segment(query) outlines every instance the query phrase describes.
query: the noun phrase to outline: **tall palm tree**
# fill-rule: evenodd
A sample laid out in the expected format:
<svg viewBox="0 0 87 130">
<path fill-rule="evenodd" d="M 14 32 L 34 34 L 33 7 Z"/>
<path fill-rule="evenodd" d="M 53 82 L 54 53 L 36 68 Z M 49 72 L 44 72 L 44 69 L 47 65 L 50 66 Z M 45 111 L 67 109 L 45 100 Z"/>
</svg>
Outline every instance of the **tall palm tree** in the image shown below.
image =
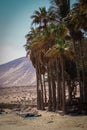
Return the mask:
<svg viewBox="0 0 87 130">
<path fill-rule="evenodd" d="M 37 25 L 35 30 L 32 30 L 33 33 L 30 33 L 26 36 L 27 38 L 26 48 L 28 53 L 30 53 L 30 57 L 35 68 L 36 68 L 37 82 L 37 105 L 39 109 L 44 109 L 44 93 L 46 98 L 46 96 L 44 84 L 43 76 L 48 73 L 48 80 L 47 78 L 48 84 L 48 94 L 49 92 L 48 98 L 49 102 L 48 103 L 48 109 L 52 111 L 57 109 L 62 109 L 65 114 L 66 110 L 66 95 L 65 90 L 66 92 L 65 83 L 66 79 L 65 74 L 67 73 L 66 70 L 65 65 L 66 59 L 70 59 L 69 61 L 74 58 L 73 57 L 72 47 L 70 51 L 69 45 L 66 41 L 66 37 L 71 38 L 69 36 L 70 34 L 73 42 L 74 50 L 76 54 L 77 58 L 76 65 L 77 63 L 77 69 L 79 80 L 80 87 L 82 87 L 81 84 L 80 76 L 81 78 L 80 71 L 80 60 L 82 66 L 81 71 L 84 76 L 84 67 L 82 53 L 82 34 L 82 30 L 80 29 L 86 29 L 86 25 L 84 25 L 84 21 L 83 19 L 80 23 L 80 18 L 83 18 L 86 19 L 86 11 L 85 4 L 83 7 L 83 2 L 80 0 L 81 6 L 79 5 L 80 8 L 76 7 L 77 13 L 74 8 L 69 17 L 68 18 L 67 13 L 69 12 L 70 6 L 70 0 L 51 0 L 53 3 L 54 7 L 53 7 L 55 11 L 52 12 L 52 10 L 47 11 L 45 7 L 39 8 L 39 10 L 34 12 L 34 14 L 30 17 L 33 19 L 32 24 L 36 24 Z M 81 59 L 79 57 L 76 48 L 76 42 L 80 43 L 79 45 Z M 66 24 L 64 25 L 61 20 L 62 19 L 66 17 L 67 16 L 67 24 Z M 72 99 L 71 87 L 70 86 L 69 89 L 70 99 Z M 85 89 L 81 88 L 80 93 L 82 94 L 81 90 L 84 92 Z M 69 81 L 69 86 L 72 84 Z M 81 12 L 82 16 L 76 14 L 80 14 Z M 72 77 L 72 75 L 70 72 L 70 76 Z M 60 15 L 60 20 L 59 17 L 59 13 Z M 57 85 L 56 87 L 56 83 L 57 81 Z M 85 10 L 85 13 L 84 12 L 83 10 Z M 65 25 L 68 27 L 66 28 Z M 84 18 L 84 14 L 85 16 L 85 18 Z M 58 26 L 57 24 L 58 21 Z M 68 28 L 69 32 L 67 29 Z M 85 94 L 86 96 L 86 91 Z"/>
<path fill-rule="evenodd" d="M 61 66 L 61 70 L 62 74 L 61 73 L 62 85 L 62 109 L 65 114 L 65 81 L 64 70 L 65 72 L 64 65 L 65 57 L 68 57 L 70 55 L 68 53 L 69 53 L 67 49 L 66 51 L 66 44 L 63 43 L 64 42 L 59 40 L 58 43 L 55 44 L 52 48 L 53 49 L 51 49 L 46 53 L 47 57 L 53 58 L 51 57 L 56 58 L 54 57 L 58 58 L 59 61 Z M 69 55 L 65 55 L 67 54 L 68 54 Z M 62 46 L 61 44 L 62 43 Z M 59 92 L 59 89 L 58 90 Z"/>
<path fill-rule="evenodd" d="M 49 0 L 51 1 L 51 5 L 50 9 L 51 9 L 57 14 L 58 18 L 60 14 L 60 19 L 66 17 L 70 10 L 70 0 Z"/>
<path fill-rule="evenodd" d="M 57 27 L 56 25 L 57 30 L 56 28 L 55 32 L 56 30 L 56 37 L 55 44 L 46 52 L 46 56 L 51 58 L 52 59 L 58 58 L 57 59 L 59 60 L 61 68 L 62 74 L 61 73 L 62 85 L 62 109 L 65 114 L 65 75 L 64 77 L 65 73 L 64 75 L 65 71 L 64 73 L 65 69 L 64 67 L 65 65 L 64 64 L 65 58 L 72 58 L 73 57 L 71 52 L 68 47 L 69 47 L 69 46 L 68 42 L 67 45 L 64 39 L 63 39 L 65 36 L 66 33 L 67 35 L 66 30 L 64 27 L 64 26 L 61 25 Z M 58 95 L 60 93 L 58 92 L 57 92 Z M 57 90 L 59 91 L 59 89 Z"/>
<path fill-rule="evenodd" d="M 80 102 L 81 110 L 83 109 L 82 106 L 84 105 L 82 105 L 85 101 L 86 103 L 86 97 L 87 93 L 86 86 L 86 81 L 85 76 L 86 78 L 85 71 L 85 60 L 83 54 L 83 47 L 81 47 L 85 45 L 82 45 L 82 41 L 83 37 L 84 37 L 83 32 L 85 33 L 87 30 L 87 24 L 85 22 L 87 19 L 87 10 L 86 5 L 87 7 L 87 2 L 84 0 L 79 0 L 78 3 L 74 4 L 73 8 L 70 14 L 66 19 L 67 19 L 67 23 L 66 25 L 70 31 L 71 36 L 73 40 L 73 45 L 75 53 L 77 57 L 76 63 L 77 69 L 77 75 L 80 88 Z M 77 47 L 79 48 L 79 52 L 78 54 Z M 81 82 L 81 77 L 82 77 L 82 81 Z M 82 72 L 82 76 L 81 75 Z M 66 24 L 66 21 L 65 22 Z"/>
<path fill-rule="evenodd" d="M 36 69 L 36 73 L 37 85 L 37 108 L 40 109 L 44 109 L 42 108 L 43 104 L 41 104 L 43 101 L 42 96 L 40 96 L 44 94 L 41 94 L 41 93 L 40 84 L 42 85 L 41 82 L 42 84 L 41 80 L 40 69 L 39 57 L 37 56 L 39 56 L 39 52 L 36 50 L 38 50 L 38 46 L 37 42 L 39 37 L 39 33 L 37 33 L 37 30 L 33 28 L 31 28 L 31 31 L 26 35 L 27 41 L 25 46 L 26 52 L 27 50 L 27 55 L 29 55 L 33 65 Z"/>
<path fill-rule="evenodd" d="M 45 28 L 47 27 L 48 23 L 53 22 L 55 21 L 56 17 L 56 15 L 51 11 L 47 11 L 45 7 L 41 7 L 43 8 L 39 8 L 38 12 L 37 9 L 31 17 L 33 19 L 32 24 L 40 25 L 39 26 L 40 29 Z"/>
</svg>

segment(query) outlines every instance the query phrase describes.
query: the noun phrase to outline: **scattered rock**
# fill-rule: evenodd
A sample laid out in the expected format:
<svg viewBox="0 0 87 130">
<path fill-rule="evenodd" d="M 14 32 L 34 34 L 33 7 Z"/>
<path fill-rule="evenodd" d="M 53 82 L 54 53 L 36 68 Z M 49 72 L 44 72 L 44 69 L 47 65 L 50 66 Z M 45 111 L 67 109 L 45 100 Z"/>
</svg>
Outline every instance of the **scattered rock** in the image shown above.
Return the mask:
<svg viewBox="0 0 87 130">
<path fill-rule="evenodd" d="M 53 123 L 55 121 L 49 121 L 46 123 Z"/>
</svg>

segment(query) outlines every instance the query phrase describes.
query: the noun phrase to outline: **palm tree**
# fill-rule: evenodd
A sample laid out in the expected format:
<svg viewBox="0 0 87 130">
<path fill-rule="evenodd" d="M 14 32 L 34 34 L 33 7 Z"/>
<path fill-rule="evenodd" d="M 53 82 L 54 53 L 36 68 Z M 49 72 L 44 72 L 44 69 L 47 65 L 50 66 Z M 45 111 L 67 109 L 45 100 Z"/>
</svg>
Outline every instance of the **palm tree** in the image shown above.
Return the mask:
<svg viewBox="0 0 87 130">
<path fill-rule="evenodd" d="M 48 78 L 49 94 L 49 106 L 48 110 L 55 111 L 56 109 L 56 94 L 55 92 L 56 88 L 55 84 L 54 73 L 55 67 L 52 67 L 55 65 L 53 65 L 56 60 L 56 58 L 53 62 L 53 60 L 46 61 L 46 57 L 49 57 L 47 56 L 49 53 L 47 52 L 50 52 L 51 54 L 53 51 L 52 57 L 54 58 L 51 59 L 54 59 L 55 55 L 57 55 L 57 59 L 59 60 L 62 72 L 62 84 L 61 93 L 62 95 L 59 101 L 60 101 L 60 103 L 62 103 L 62 106 L 64 113 L 65 111 L 65 81 L 64 76 L 65 78 L 64 73 L 65 69 L 64 68 L 64 60 L 63 55 L 66 55 L 61 53 L 63 53 L 62 51 L 65 46 L 66 46 L 65 42 L 63 38 L 66 36 L 67 32 L 66 28 L 63 25 L 57 26 L 53 24 L 51 24 L 45 29 L 44 29 L 42 33 L 37 37 L 36 37 L 32 40 L 32 44 L 30 45 L 31 51 L 31 52 L 30 56 L 34 66 L 36 67 L 37 73 L 38 73 L 37 78 L 38 79 L 37 82 L 38 83 L 37 86 L 39 86 L 39 88 L 36 90 L 40 92 L 36 94 L 40 95 L 39 98 L 40 102 L 39 103 L 40 109 L 43 109 L 43 84 L 41 73 L 42 75 L 41 69 L 41 65 L 42 67 L 44 63 L 44 66 L 47 66 L 48 70 L 49 71 L 44 71 L 48 73 Z M 58 51 L 56 51 L 56 49 L 59 50 L 60 54 L 60 56 L 58 55 Z M 55 45 L 55 42 L 59 44 L 57 45 Z M 41 91 L 38 90 L 40 90 L 40 84 L 41 86 Z M 59 88 L 57 93 L 59 94 Z M 63 103 L 61 102 L 60 100 L 64 101 L 63 102 Z M 51 50 L 50 50 L 52 47 L 52 51 L 51 53 Z M 69 54 L 67 53 L 68 54 L 67 56 L 67 58 Z M 61 35 L 62 39 L 60 37 Z M 44 56 L 45 60 L 43 58 Z M 54 47 L 56 46 L 57 48 Z M 67 52 L 69 51 L 65 51 Z M 46 53 L 46 56 L 45 54 Z"/>
<path fill-rule="evenodd" d="M 86 9 L 87 2 L 85 0 L 81 1 L 83 0 L 79 0 L 79 2 L 75 4 L 74 4 L 73 8 L 74 7 L 70 14 L 66 19 L 67 19 L 67 23 L 66 25 L 70 31 L 71 36 L 73 40 L 73 45 L 75 53 L 77 57 L 76 63 L 77 69 L 77 75 L 80 88 L 80 102 L 81 110 L 83 109 L 82 106 L 84 105 L 82 105 L 85 101 L 86 103 L 86 97 L 87 93 L 86 86 L 86 81 L 85 76 L 86 78 L 85 71 L 85 62 L 83 54 L 82 40 L 84 36 L 83 33 L 84 31 L 84 34 L 86 30 L 87 32 L 87 24 L 85 22 L 87 19 L 86 14 L 87 16 L 87 7 Z M 80 54 L 79 52 L 78 54 L 77 48 L 78 46 Z M 82 74 L 82 82 L 81 79 L 81 72 Z M 84 30 L 83 32 L 81 31 Z M 81 66 L 83 67 L 80 67 Z"/>
<path fill-rule="evenodd" d="M 42 109 L 42 104 L 40 104 L 44 101 L 42 100 L 40 99 L 42 99 L 41 94 L 40 86 L 41 82 L 39 81 L 41 80 L 40 77 L 41 79 L 40 74 L 40 69 L 38 54 L 39 56 L 37 49 L 38 51 L 38 47 L 37 44 L 35 44 L 39 36 L 39 34 L 38 34 L 36 29 L 32 28 L 31 27 L 31 31 L 26 35 L 27 41 L 25 46 L 26 52 L 27 50 L 27 55 L 29 55 L 33 65 L 36 69 L 36 75 L 37 79 L 36 77 L 37 81 L 37 107 L 38 109 Z"/>
<path fill-rule="evenodd" d="M 60 27 L 59 25 L 55 31 L 57 31 L 56 34 L 57 35 L 56 38 L 55 44 L 47 51 L 46 56 L 52 59 L 57 58 L 59 61 L 61 67 L 62 75 L 61 73 L 62 85 L 62 103 L 63 101 L 62 105 L 62 109 L 65 114 L 65 77 L 64 74 L 65 76 L 64 72 L 65 74 L 64 70 L 65 72 L 64 65 L 65 58 L 72 58 L 72 55 L 70 55 L 74 53 L 71 53 L 67 47 L 69 47 L 69 44 L 66 44 L 66 43 L 63 38 L 65 37 L 65 35 L 66 29 L 62 26 L 60 24 Z M 58 89 L 57 89 L 58 91 L 60 90 Z M 59 92 L 56 93 L 59 94 Z M 58 82 L 59 84 L 59 81 Z"/>
<path fill-rule="evenodd" d="M 48 23 L 49 23 L 55 20 L 55 18 L 56 18 L 54 13 L 51 11 L 49 11 L 47 12 L 45 7 L 41 8 L 39 8 L 39 11 L 35 11 L 35 12 L 34 16 L 33 14 L 31 18 L 33 18 L 33 22 L 31 23 L 39 24 L 40 31 L 39 29 L 39 31 L 42 35 L 40 35 L 39 39 L 40 37 L 39 42 L 36 42 L 35 45 L 36 47 L 36 43 L 39 47 L 39 50 L 43 50 L 44 51 L 43 55 L 47 49 L 48 49 L 50 45 L 48 43 L 48 47 L 46 43 L 49 42 L 49 39 L 53 45 L 52 41 L 55 39 L 52 40 L 52 37 L 51 39 L 47 38 L 48 35 L 46 35 L 47 34 L 48 34 L 48 31 L 47 32 L 48 28 L 47 27 Z M 39 56 L 40 58 L 41 51 L 39 52 Z M 41 29 L 44 28 L 43 32 L 42 33 Z M 37 22 L 37 18 L 39 21 L 40 22 Z M 44 62 L 41 60 L 40 60 L 40 61 Z M 48 78 L 49 80 L 49 75 Z M 40 80 L 41 82 L 41 77 Z M 50 87 L 50 82 L 49 85 Z M 44 33 L 45 35 L 44 37 Z M 41 88 L 43 88 L 42 86 Z M 43 92 L 43 89 L 42 90 Z M 43 97 L 43 94 L 42 95 Z"/>
<path fill-rule="evenodd" d="M 31 17 L 33 19 L 32 24 L 40 25 L 39 26 L 40 29 L 45 28 L 47 27 L 48 23 L 53 22 L 55 21 L 56 17 L 56 15 L 51 11 L 47 11 L 45 7 L 41 7 L 43 8 L 39 8 L 38 12 L 37 9 Z"/>
<path fill-rule="evenodd" d="M 56 25 L 51 24 L 51 26 L 50 26 L 47 25 L 49 24 L 47 23 L 54 22 L 55 19 L 56 21 L 56 16 L 58 15 L 56 15 L 51 11 L 53 10 L 49 10 L 48 13 L 44 7 L 43 8 L 39 8 L 39 11 L 35 11 L 34 15 L 31 16 L 32 19 L 33 17 L 33 22 L 31 23 L 34 23 L 38 25 L 39 25 L 39 30 L 40 28 L 39 33 L 40 31 L 42 35 L 40 35 L 40 39 L 39 40 L 41 41 L 37 42 L 34 42 L 34 44 L 31 45 L 34 45 L 35 44 L 35 46 L 39 46 L 39 47 L 41 51 L 43 46 L 44 48 L 44 52 L 48 51 L 50 47 L 52 47 L 55 43 L 56 34 L 53 32 L 56 30 L 57 30 L 55 26 Z M 55 104 L 54 102 L 56 102 L 55 92 L 55 83 L 53 77 L 53 71 L 51 71 L 52 66 L 52 62 L 49 62 L 48 69 L 49 67 L 48 71 L 48 75 L 49 83 L 48 81 L 49 85 L 49 110 L 53 109 L 51 108 L 52 106 L 52 100 L 53 100 L 54 108 L 55 110 L 56 106 L 56 103 Z M 45 37 L 41 36 L 45 34 Z M 41 76 L 40 78 L 40 83 L 41 81 L 42 82 L 41 79 Z M 41 30 L 43 27 L 44 29 L 41 31 Z M 62 30 L 61 27 L 60 30 Z M 38 52 L 41 53 L 41 52 L 42 51 Z M 41 83 L 41 85 L 42 86 L 42 84 L 43 83 Z M 51 31 L 50 28 L 50 27 L 51 27 Z M 52 31 L 53 29 L 54 31 Z M 53 94 L 53 98 L 52 96 Z M 40 54 L 39 55 L 40 57 Z M 40 74 L 40 71 L 39 72 Z M 42 88 L 44 87 L 41 87 Z M 42 90 L 43 92 L 43 89 Z"/>
<path fill-rule="evenodd" d="M 51 5 L 53 5 L 49 8 L 52 10 L 57 14 L 58 18 L 59 18 L 60 15 L 60 19 L 66 17 L 70 10 L 70 0 L 49 0 L 51 1 Z"/>
<path fill-rule="evenodd" d="M 67 15 L 70 9 L 70 0 L 51 0 L 53 4 L 53 7 L 51 11 L 49 8 L 48 12 L 45 7 L 39 8 L 39 10 L 34 12 L 34 14 L 30 17 L 33 19 L 32 24 L 36 24 L 36 29 L 31 29 L 31 32 L 26 36 L 27 40 L 25 47 L 27 51 L 30 55 L 30 59 L 31 59 L 33 64 L 36 69 L 37 83 L 37 105 L 38 109 L 44 109 L 44 99 L 46 102 L 46 92 L 45 88 L 44 75 L 47 74 L 48 76 L 47 80 L 48 82 L 48 94 L 49 92 L 48 98 L 49 102 L 48 103 L 48 110 L 53 111 L 62 109 L 65 114 L 66 110 L 66 91 L 65 82 L 67 81 L 66 76 L 67 71 L 66 70 L 66 59 L 68 59 L 71 63 L 72 65 L 71 59 L 73 59 L 73 49 L 77 57 L 77 59 L 76 63 L 77 69 L 78 79 L 80 87 L 80 94 L 84 93 L 85 96 L 82 95 L 81 98 L 87 97 L 86 96 L 86 92 L 85 92 L 86 88 L 81 86 L 81 80 L 80 69 L 83 75 L 83 84 L 85 84 L 84 71 L 84 64 L 82 44 L 83 35 L 82 34 L 82 29 L 86 30 L 87 25 L 84 25 L 84 19 L 87 19 L 86 16 L 86 9 L 84 3 L 80 0 L 80 4 L 78 4 L 76 8 L 75 8 L 71 11 L 70 16 L 68 16 Z M 70 48 L 69 44 L 66 42 L 67 38 L 69 38 L 69 43 L 71 39 L 72 38 L 74 49 Z M 71 82 L 69 82 L 69 89 L 68 89 L 70 98 L 72 101 L 72 93 L 70 85 L 71 85 Z M 76 49 L 76 47 L 77 43 L 79 45 L 80 53 L 81 59 Z M 70 81 L 72 81 L 72 73 L 69 74 L 70 78 Z M 65 19 L 62 23 L 62 21 L 63 17 Z M 77 14 L 81 14 L 81 16 L 79 15 Z M 65 20 L 66 15 L 67 16 L 67 17 Z M 80 68 L 80 64 L 81 62 L 81 66 Z M 66 24 L 67 28 L 65 27 Z M 80 19 L 83 18 L 83 20 Z M 67 22 L 65 22 L 66 19 Z M 65 25 L 63 23 L 64 21 Z M 59 16 L 60 13 L 60 18 Z"/>
</svg>

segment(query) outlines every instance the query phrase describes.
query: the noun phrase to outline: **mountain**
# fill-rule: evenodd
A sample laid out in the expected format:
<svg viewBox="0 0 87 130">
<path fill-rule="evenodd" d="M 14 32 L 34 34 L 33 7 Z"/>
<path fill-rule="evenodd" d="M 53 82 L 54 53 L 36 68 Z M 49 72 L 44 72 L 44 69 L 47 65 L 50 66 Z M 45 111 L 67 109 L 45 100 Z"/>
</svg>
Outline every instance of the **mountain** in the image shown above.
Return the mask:
<svg viewBox="0 0 87 130">
<path fill-rule="evenodd" d="M 22 58 L 19 58 L 10 62 L 9 62 L 5 64 L 0 65 L 0 85 L 1 87 L 12 86 L 25 86 L 36 85 L 36 73 L 34 67 L 33 67 L 31 62 L 29 58 L 24 57 L 20 57 Z"/>
</svg>

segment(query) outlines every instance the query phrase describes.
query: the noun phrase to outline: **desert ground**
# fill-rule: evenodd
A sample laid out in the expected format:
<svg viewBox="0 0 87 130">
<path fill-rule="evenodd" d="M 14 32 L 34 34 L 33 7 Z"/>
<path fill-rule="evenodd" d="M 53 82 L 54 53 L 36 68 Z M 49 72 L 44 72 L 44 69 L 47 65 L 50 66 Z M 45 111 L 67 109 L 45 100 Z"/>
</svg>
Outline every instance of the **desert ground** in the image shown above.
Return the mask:
<svg viewBox="0 0 87 130">
<path fill-rule="evenodd" d="M 38 117 L 29 119 L 26 119 L 16 114 L 16 113 L 9 109 L 7 109 L 4 111 L 8 113 L 2 114 L 0 114 L 0 130 L 87 130 L 87 116 L 83 115 L 77 115 L 79 116 L 72 115 L 74 116 L 69 115 L 65 115 L 63 116 L 58 114 L 58 113 L 43 111 L 38 111 L 38 113 L 42 116 Z M 20 103 L 25 105 L 28 104 L 35 104 L 36 102 L 36 87 L 34 86 L 32 87 L 10 87 L 0 88 L 0 103 Z"/>
<path fill-rule="evenodd" d="M 38 113 L 42 115 L 39 117 L 34 118 L 30 119 L 24 119 L 24 118 L 19 116 L 14 113 L 10 113 L 10 112 L 7 114 L 0 115 L 0 130 L 87 130 L 87 116 L 72 116 L 68 115 L 62 116 L 57 113 L 55 113 L 44 111 L 39 111 L 40 112 Z"/>
<path fill-rule="evenodd" d="M 36 104 L 36 86 L 14 86 L 12 87 L 0 87 L 0 103 L 10 103 L 25 104 L 33 104 L 31 105 Z"/>
</svg>

